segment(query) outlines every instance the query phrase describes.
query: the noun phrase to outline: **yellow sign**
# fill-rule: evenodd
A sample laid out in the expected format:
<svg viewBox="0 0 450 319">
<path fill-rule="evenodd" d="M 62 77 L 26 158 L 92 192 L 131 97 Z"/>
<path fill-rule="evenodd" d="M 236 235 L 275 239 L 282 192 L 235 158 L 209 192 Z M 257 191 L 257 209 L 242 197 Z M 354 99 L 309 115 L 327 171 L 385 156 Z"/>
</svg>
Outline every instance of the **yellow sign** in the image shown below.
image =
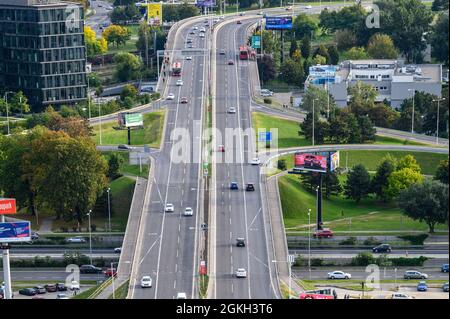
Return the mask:
<svg viewBox="0 0 450 319">
<path fill-rule="evenodd" d="M 157 26 L 158 26 L 162 24 L 162 4 L 160 3 L 149 3 L 151 4 L 146 4 L 147 8 L 147 21 L 148 25 Z"/>
</svg>

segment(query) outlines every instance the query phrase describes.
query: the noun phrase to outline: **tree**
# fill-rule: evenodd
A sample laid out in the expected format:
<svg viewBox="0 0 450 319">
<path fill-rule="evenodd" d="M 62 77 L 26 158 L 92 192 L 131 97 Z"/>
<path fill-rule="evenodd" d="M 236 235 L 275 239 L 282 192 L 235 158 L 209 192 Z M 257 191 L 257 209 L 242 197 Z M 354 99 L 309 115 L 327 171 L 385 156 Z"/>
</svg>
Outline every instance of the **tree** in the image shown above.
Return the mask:
<svg viewBox="0 0 450 319">
<path fill-rule="evenodd" d="M 103 38 L 97 39 L 95 33 L 90 26 L 85 26 L 84 29 L 85 41 L 86 45 L 87 55 L 88 57 L 92 57 L 98 55 L 106 53 L 108 48 L 107 43 L 107 41 Z"/>
<path fill-rule="evenodd" d="M 129 40 L 131 36 L 131 32 L 128 28 L 117 25 L 111 25 L 105 29 L 102 34 L 103 38 L 105 38 L 106 39 L 108 43 L 115 43 L 117 47 L 124 44 Z"/>
<path fill-rule="evenodd" d="M 423 176 L 419 173 L 409 168 L 405 168 L 398 170 L 394 171 L 388 178 L 388 185 L 385 192 L 388 199 L 396 198 L 399 195 L 400 191 L 406 189 L 412 185 L 416 183 L 422 182 Z"/>
<path fill-rule="evenodd" d="M 447 0 L 434 0 L 432 4 L 432 11 L 437 11 L 448 10 L 449 8 L 449 1 Z"/>
<path fill-rule="evenodd" d="M 406 168 L 408 168 L 415 172 L 420 173 L 421 173 L 421 169 L 415 158 L 411 155 L 406 155 L 399 160 L 396 167 L 396 170 L 400 170 Z"/>
<path fill-rule="evenodd" d="M 297 40 L 294 38 L 291 39 L 291 40 L 289 52 L 289 57 L 292 58 L 294 53 L 298 50 Z"/>
<path fill-rule="evenodd" d="M 280 74 L 282 79 L 286 82 L 296 86 L 300 86 L 303 82 L 304 78 L 303 69 L 303 67 L 302 63 L 294 61 L 294 60 L 290 58 L 286 58 L 283 62 L 280 69 L 281 74 Z"/>
<path fill-rule="evenodd" d="M 89 123 L 87 119 L 83 119 L 78 115 L 73 115 L 66 117 L 64 117 L 53 109 L 50 107 L 45 110 L 45 119 L 42 124 L 49 129 L 53 131 L 61 131 L 66 133 L 71 137 L 89 137 L 92 132 L 92 128 Z"/>
<path fill-rule="evenodd" d="M 130 84 L 128 84 L 124 86 L 120 96 L 120 98 L 123 102 L 127 97 L 129 97 L 133 99 L 137 98 L 138 92 L 135 86 Z"/>
<path fill-rule="evenodd" d="M 293 24 L 293 28 L 292 30 L 295 34 L 296 39 L 301 39 L 305 37 L 306 36 L 313 37 L 315 32 L 319 29 L 317 22 L 311 17 L 311 16 L 304 13 L 300 13 L 294 20 Z"/>
<path fill-rule="evenodd" d="M 371 192 L 375 194 L 377 198 L 386 202 L 388 198 L 385 192 L 388 185 L 388 179 L 391 174 L 395 171 L 396 165 L 396 159 L 389 154 L 383 158 L 377 167 L 375 175 L 371 182 Z"/>
<path fill-rule="evenodd" d="M 272 56 L 265 54 L 264 54 L 262 58 L 258 64 L 259 73 L 261 78 L 263 82 L 266 82 L 275 78 L 276 76 L 276 71 L 275 62 Z"/>
<path fill-rule="evenodd" d="M 449 12 L 447 11 L 439 14 L 436 23 L 433 25 L 430 39 L 432 48 L 431 52 L 433 57 L 434 57 L 439 61 L 443 61 L 448 67 L 449 61 L 449 32 L 448 28 L 449 24 Z M 448 0 L 447 2 L 447 9 L 448 7 Z"/>
<path fill-rule="evenodd" d="M 367 170 L 362 164 L 359 164 L 354 166 L 348 175 L 344 187 L 344 193 L 348 199 L 352 199 L 359 203 L 361 199 L 365 197 L 369 194 L 370 190 L 370 176 Z"/>
<path fill-rule="evenodd" d="M 323 183 L 324 191 L 325 198 L 329 199 L 331 195 L 337 196 L 341 193 L 343 189 L 341 185 L 340 181 L 336 173 L 337 172 L 327 172 L 327 173 L 324 177 Z"/>
<path fill-rule="evenodd" d="M 370 57 L 374 59 L 395 59 L 399 56 L 396 48 L 394 45 L 393 41 L 389 35 L 377 33 L 370 38 L 367 49 L 367 52 Z"/>
<path fill-rule="evenodd" d="M 305 60 L 306 59 L 310 56 L 311 52 L 311 46 L 310 35 L 306 35 L 302 38 L 301 43 L 301 50 L 302 56 Z"/>
<path fill-rule="evenodd" d="M 368 113 L 369 117 L 376 127 L 377 126 L 387 128 L 391 128 L 398 119 L 399 117 L 399 113 L 388 106 L 382 103 L 383 104 L 377 104 L 373 107 L 369 108 Z"/>
<path fill-rule="evenodd" d="M 358 118 L 358 122 L 361 136 L 361 142 L 374 141 L 375 141 L 376 130 L 372 122 L 368 116 L 361 116 Z"/>
<path fill-rule="evenodd" d="M 378 93 L 372 85 L 363 82 L 359 81 L 354 85 L 348 88 L 348 93 L 350 96 L 350 100 L 348 105 L 348 109 L 357 117 L 364 116 L 368 115 L 370 110 L 375 107 L 375 100 Z"/>
<path fill-rule="evenodd" d="M 313 60 L 316 65 L 326 65 L 327 63 L 326 57 L 319 55 L 315 55 L 317 56 L 314 56 Z"/>
<path fill-rule="evenodd" d="M 352 31 L 348 30 L 337 30 L 334 36 L 334 40 L 337 44 L 338 51 L 339 50 L 347 50 L 357 45 L 357 41 L 356 36 Z"/>
<path fill-rule="evenodd" d="M 8 104 L 9 110 L 10 112 L 25 113 L 29 113 L 30 111 L 30 107 L 28 103 L 28 98 L 24 95 L 22 91 L 18 91 L 13 94 L 10 99 Z"/>
<path fill-rule="evenodd" d="M 448 218 L 449 208 L 448 203 L 449 188 L 447 184 L 443 184 L 437 181 L 426 180 L 422 183 L 413 185 L 406 189 L 400 192 L 398 199 L 398 206 L 402 209 L 404 214 L 414 220 L 419 220 L 420 222 L 424 222 L 428 225 L 430 233 L 434 233 L 435 225 L 438 223 L 448 223 Z"/>
<path fill-rule="evenodd" d="M 140 17 L 139 9 L 136 7 L 134 3 L 124 6 L 118 6 L 114 7 L 114 8 L 110 15 L 111 22 L 114 24 L 126 24 L 130 22 L 128 21 L 137 21 Z"/>
<path fill-rule="evenodd" d="M 329 126 L 328 122 L 320 121 L 317 112 L 314 115 L 314 138 L 315 144 L 323 144 L 324 140 L 328 136 Z M 300 128 L 299 135 L 303 134 L 307 140 L 312 140 L 312 125 L 313 121 L 312 112 L 308 112 L 306 117 L 304 121 L 300 123 Z"/>
<path fill-rule="evenodd" d="M 328 47 L 329 59 L 329 64 L 333 65 L 337 65 L 339 62 L 339 54 L 337 49 L 335 45 L 333 45 Z"/>
<path fill-rule="evenodd" d="M 315 56 L 319 55 L 325 58 L 326 59 L 324 64 L 329 64 L 330 60 L 330 56 L 328 50 L 325 46 L 321 44 L 321 45 L 318 46 L 313 55 L 313 57 L 317 57 Z"/>
<path fill-rule="evenodd" d="M 325 114 L 328 110 L 328 103 L 329 105 L 330 114 L 336 106 L 334 99 L 331 95 L 329 96 L 326 90 L 317 86 L 309 85 L 307 89 L 303 96 L 302 103 L 302 108 L 308 112 L 312 112 L 313 108 L 313 99 L 314 101 L 314 110 L 316 114 L 324 113 Z"/>
<path fill-rule="evenodd" d="M 367 59 L 368 57 L 368 55 L 363 47 L 352 47 L 352 48 L 345 52 L 345 55 L 348 60 L 356 60 Z"/>
<path fill-rule="evenodd" d="M 118 52 L 114 57 L 114 61 L 116 64 L 116 70 L 115 75 L 120 81 L 125 82 L 137 78 L 142 65 L 140 58 L 130 53 L 126 52 Z"/>
<path fill-rule="evenodd" d="M 123 158 L 116 154 L 113 153 L 109 156 L 108 161 L 108 169 L 107 176 L 112 180 L 113 180 L 121 176 L 120 171 L 121 168 L 123 164 Z"/>
<path fill-rule="evenodd" d="M 342 116 L 335 116 L 330 119 L 329 137 L 330 141 L 330 142 L 338 144 L 342 143 L 346 143 L 348 141 L 350 133 L 349 128 L 347 123 Z"/>
<path fill-rule="evenodd" d="M 449 184 L 449 161 L 448 159 L 446 160 L 441 161 L 437 169 L 435 174 L 434 179 L 435 180 L 439 181 L 444 184 Z"/>
<path fill-rule="evenodd" d="M 179 20 L 181 20 L 198 15 L 199 14 L 199 10 L 195 5 L 189 4 L 186 2 L 185 2 L 180 5 L 178 5 L 178 16 Z"/>
</svg>

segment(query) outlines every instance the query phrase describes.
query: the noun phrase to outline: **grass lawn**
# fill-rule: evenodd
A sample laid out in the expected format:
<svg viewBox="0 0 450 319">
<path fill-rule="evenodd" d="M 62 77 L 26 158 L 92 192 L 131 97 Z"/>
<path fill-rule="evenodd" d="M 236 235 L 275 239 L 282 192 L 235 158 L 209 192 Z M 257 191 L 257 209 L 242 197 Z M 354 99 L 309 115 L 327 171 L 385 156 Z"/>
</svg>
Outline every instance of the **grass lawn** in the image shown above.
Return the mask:
<svg viewBox="0 0 450 319">
<path fill-rule="evenodd" d="M 161 141 L 164 124 L 165 114 L 165 110 L 161 110 L 150 113 L 144 114 L 144 129 L 132 130 L 131 133 L 131 145 L 141 145 L 148 144 L 150 147 L 159 148 Z M 102 144 L 107 145 L 127 144 L 127 130 L 117 130 L 113 128 L 118 126 L 117 121 L 111 121 L 113 122 L 102 123 Z M 100 125 L 98 124 L 93 126 L 94 139 L 96 144 L 100 144 L 100 139 L 99 135 L 100 131 Z"/>
<path fill-rule="evenodd" d="M 134 190 L 135 184 L 135 180 L 129 177 L 124 176 L 117 179 L 110 183 L 112 203 L 112 216 L 111 221 L 112 225 L 112 229 L 116 231 L 125 231 Z"/>
<path fill-rule="evenodd" d="M 139 165 L 135 165 L 129 164 L 129 153 L 127 152 L 115 151 L 104 151 L 106 152 L 102 152 L 102 155 L 106 158 L 104 159 L 108 160 L 108 158 L 111 154 L 115 154 L 117 155 L 123 159 L 123 164 L 119 172 L 124 175 L 131 176 L 137 176 L 147 178 L 148 176 L 149 169 L 149 165 L 143 164 L 142 165 L 142 172 L 140 172 L 140 167 Z"/>
<path fill-rule="evenodd" d="M 405 139 L 403 140 L 385 136 L 377 135 L 376 140 L 374 144 L 383 145 L 407 145 L 424 146 L 428 146 L 433 145 L 431 146 L 436 146 L 436 145 L 432 143 L 426 144 L 428 143 L 422 143 Z"/>
<path fill-rule="evenodd" d="M 372 230 L 405 230 L 428 231 L 427 224 L 412 220 L 402 215 L 400 210 L 392 204 L 385 204 L 370 198 L 363 200 L 358 204 L 354 201 L 340 197 L 333 196 L 329 199 L 323 198 L 322 204 L 323 210 L 323 217 L 325 225 L 336 231 L 361 230 L 369 231 Z M 312 224 L 316 219 L 316 198 L 315 193 L 311 193 L 304 189 L 296 175 L 287 175 L 279 178 L 279 188 L 284 219 L 285 227 L 292 230 L 305 230 L 308 223 L 308 209 L 312 209 L 311 220 Z M 435 229 L 444 229 L 446 225 L 438 225 Z"/>
<path fill-rule="evenodd" d="M 122 284 L 119 288 L 116 288 L 114 297 L 116 298 L 114 299 L 126 299 L 128 292 L 129 284 L 129 280 L 128 280 Z M 113 299 L 113 295 L 111 294 L 108 299 Z"/>
</svg>

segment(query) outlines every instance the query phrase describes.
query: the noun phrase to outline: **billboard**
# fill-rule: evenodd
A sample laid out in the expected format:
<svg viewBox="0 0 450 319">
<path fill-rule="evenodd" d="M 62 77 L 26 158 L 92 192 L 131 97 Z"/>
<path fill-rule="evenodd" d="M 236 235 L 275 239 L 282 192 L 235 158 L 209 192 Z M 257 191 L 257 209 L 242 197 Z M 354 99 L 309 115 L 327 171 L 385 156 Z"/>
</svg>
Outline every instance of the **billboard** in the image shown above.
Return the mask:
<svg viewBox="0 0 450 319">
<path fill-rule="evenodd" d="M 160 26 L 162 23 L 162 4 L 160 3 L 149 3 L 144 5 L 147 7 L 147 24 L 153 26 Z"/>
<path fill-rule="evenodd" d="M 7 198 L 0 198 L 0 215 L 12 214 L 16 214 L 16 201 L 15 199 Z"/>
<path fill-rule="evenodd" d="M 330 158 L 330 170 L 331 172 L 335 170 L 335 169 L 339 167 L 340 163 L 340 156 L 339 151 L 335 151 L 337 152 L 331 153 Z"/>
<path fill-rule="evenodd" d="M 283 17 L 266 17 L 265 20 L 266 24 L 265 25 L 265 29 L 268 30 L 279 30 L 292 29 L 293 25 L 293 23 L 292 16 L 287 16 Z"/>
<path fill-rule="evenodd" d="M 300 170 L 320 172 L 327 172 L 328 164 L 328 155 L 323 155 L 308 153 L 304 153 L 296 152 L 294 160 L 294 166 L 296 170 Z"/>
<path fill-rule="evenodd" d="M 206 7 L 211 8 L 216 6 L 215 0 L 196 0 L 195 3 L 196 6 L 199 7 Z"/>
<path fill-rule="evenodd" d="M 31 229 L 29 221 L 24 221 L 22 222 L 12 222 L 0 223 L 0 243 L 18 242 L 22 242 L 31 241 Z"/>
<path fill-rule="evenodd" d="M 129 114 L 125 114 L 124 121 L 125 119 L 125 125 L 126 127 L 130 127 L 143 126 L 143 117 L 141 113 L 127 113 Z"/>
</svg>

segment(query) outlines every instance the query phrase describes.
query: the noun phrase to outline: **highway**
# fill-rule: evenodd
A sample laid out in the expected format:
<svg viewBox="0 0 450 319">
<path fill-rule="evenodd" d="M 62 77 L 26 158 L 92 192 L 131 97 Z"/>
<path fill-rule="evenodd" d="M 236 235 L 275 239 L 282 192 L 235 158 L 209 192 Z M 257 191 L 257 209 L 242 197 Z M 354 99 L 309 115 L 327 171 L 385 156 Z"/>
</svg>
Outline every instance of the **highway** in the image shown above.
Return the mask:
<svg viewBox="0 0 450 319">
<path fill-rule="evenodd" d="M 109 25 L 111 22 L 109 15 L 113 8 L 111 4 L 106 1 L 95 0 L 91 0 L 90 3 L 91 3 L 90 8 L 95 11 L 95 14 L 86 19 L 86 25 L 91 27 L 98 37 L 100 37 L 102 32 L 100 28 L 105 23 Z"/>
<path fill-rule="evenodd" d="M 131 283 L 131 298 L 142 299 L 154 298 L 163 299 L 172 299 L 180 292 L 185 292 L 189 298 L 197 297 L 194 289 L 197 260 L 196 256 L 197 238 L 199 234 L 198 215 L 199 208 L 198 204 L 200 173 L 199 165 L 201 124 L 202 117 L 203 99 L 205 54 L 200 53 L 192 54 L 193 59 L 189 61 L 184 59 L 179 50 L 187 48 L 186 39 L 191 23 L 185 23 L 181 28 L 175 38 L 173 57 L 171 61 L 180 61 L 182 65 L 182 74 L 181 78 L 185 84 L 181 86 L 176 86 L 176 81 L 181 77 L 169 77 L 167 93 L 175 93 L 175 101 L 164 101 L 167 111 L 165 133 L 161 152 L 155 155 L 155 178 L 144 202 L 144 210 L 140 227 L 134 267 L 136 271 Z M 189 138 L 182 145 L 187 146 L 191 145 L 192 152 L 188 158 L 179 159 L 179 141 L 181 137 Z M 140 289 L 140 278 L 145 275 L 150 275 L 153 280 L 153 289 Z M 196 35 L 192 36 L 194 48 L 204 48 L 207 39 L 202 39 Z M 165 203 L 172 203 L 175 209 L 174 213 L 164 213 Z M 191 207 L 195 214 L 190 217 L 183 216 L 185 207 Z M 180 97 L 188 97 L 188 104 L 180 104 Z M 175 129 L 185 129 L 175 134 Z"/>
<path fill-rule="evenodd" d="M 66 278 L 72 273 L 68 272 L 65 272 L 65 268 L 11 268 L 11 275 L 13 283 L 19 281 L 39 281 L 43 283 L 48 283 L 65 282 Z M 98 274 L 80 274 L 80 280 L 104 280 L 106 276 L 102 273 Z M 4 281 L 3 280 L 3 271 L 0 272 L 0 282 Z"/>
</svg>

